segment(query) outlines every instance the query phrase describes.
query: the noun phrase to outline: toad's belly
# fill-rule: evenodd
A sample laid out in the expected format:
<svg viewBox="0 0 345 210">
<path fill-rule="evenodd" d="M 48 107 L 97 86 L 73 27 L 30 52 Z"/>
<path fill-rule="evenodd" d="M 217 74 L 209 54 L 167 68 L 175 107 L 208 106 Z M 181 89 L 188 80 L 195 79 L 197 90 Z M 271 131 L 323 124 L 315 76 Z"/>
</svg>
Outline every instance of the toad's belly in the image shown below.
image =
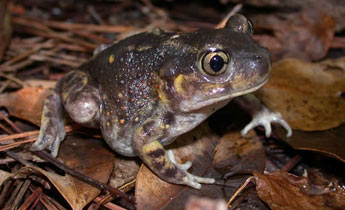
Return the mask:
<svg viewBox="0 0 345 210">
<path fill-rule="evenodd" d="M 133 128 L 120 127 L 115 124 L 114 125 L 110 125 L 105 122 L 106 123 L 101 123 L 101 129 L 103 137 L 106 142 L 111 148 L 111 149 L 120 154 L 126 156 L 131 157 L 136 156 L 132 146 L 132 142 L 133 134 L 135 129 Z"/>
</svg>

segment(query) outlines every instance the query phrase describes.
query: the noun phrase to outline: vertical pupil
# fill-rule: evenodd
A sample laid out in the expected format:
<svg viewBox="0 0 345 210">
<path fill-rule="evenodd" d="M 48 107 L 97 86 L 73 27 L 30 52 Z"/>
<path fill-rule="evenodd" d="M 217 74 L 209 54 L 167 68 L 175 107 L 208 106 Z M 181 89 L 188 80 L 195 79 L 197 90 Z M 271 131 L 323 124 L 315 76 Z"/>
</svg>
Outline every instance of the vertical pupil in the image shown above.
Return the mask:
<svg viewBox="0 0 345 210">
<path fill-rule="evenodd" d="M 224 65 L 224 61 L 222 57 L 218 55 L 216 55 L 212 57 L 210 61 L 210 66 L 213 71 L 216 72 L 220 71 L 223 67 Z"/>
</svg>

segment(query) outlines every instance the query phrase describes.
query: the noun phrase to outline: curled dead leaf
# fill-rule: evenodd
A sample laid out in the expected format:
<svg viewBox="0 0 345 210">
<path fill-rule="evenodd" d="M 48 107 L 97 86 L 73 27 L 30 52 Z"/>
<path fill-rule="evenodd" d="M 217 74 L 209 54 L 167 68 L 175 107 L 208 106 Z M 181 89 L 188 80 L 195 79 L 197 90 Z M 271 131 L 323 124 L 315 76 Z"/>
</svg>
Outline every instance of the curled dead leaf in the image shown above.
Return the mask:
<svg viewBox="0 0 345 210">
<path fill-rule="evenodd" d="M 43 87 L 25 87 L 16 92 L 8 93 L 0 95 L 0 107 L 5 107 L 11 116 L 26 120 L 34 124 L 39 126 L 41 121 L 41 117 L 43 102 L 46 97 L 50 92 L 50 90 Z"/>
<path fill-rule="evenodd" d="M 305 60 L 318 60 L 324 57 L 330 48 L 334 34 L 335 21 L 331 16 L 320 11 L 309 8 L 293 13 L 279 13 L 268 15 L 259 15 L 255 17 L 256 30 L 272 31 L 273 36 L 265 35 L 256 36 L 256 38 L 262 46 L 266 47 L 271 51 L 273 62 L 285 58 L 297 58 Z"/>
<path fill-rule="evenodd" d="M 345 155 L 344 151 L 345 141 L 345 123 L 339 127 L 324 131 L 313 131 L 311 132 L 295 130 L 291 137 L 287 138 L 285 134 L 285 130 L 280 128 L 276 128 L 275 130 L 279 137 L 290 145 L 295 149 L 318 152 L 337 159 L 341 161 L 345 162 Z"/>
<path fill-rule="evenodd" d="M 300 177 L 281 171 L 268 174 L 253 173 L 256 179 L 256 189 L 259 197 L 269 205 L 272 209 L 291 210 L 289 209 L 300 210 L 310 210 L 321 209 L 325 210 L 338 209 L 345 209 L 345 191 L 340 186 L 334 188 L 331 186 L 318 186 L 319 189 L 323 188 L 322 193 L 315 194 L 312 189 L 316 186 L 311 185 L 307 177 Z"/>
</svg>

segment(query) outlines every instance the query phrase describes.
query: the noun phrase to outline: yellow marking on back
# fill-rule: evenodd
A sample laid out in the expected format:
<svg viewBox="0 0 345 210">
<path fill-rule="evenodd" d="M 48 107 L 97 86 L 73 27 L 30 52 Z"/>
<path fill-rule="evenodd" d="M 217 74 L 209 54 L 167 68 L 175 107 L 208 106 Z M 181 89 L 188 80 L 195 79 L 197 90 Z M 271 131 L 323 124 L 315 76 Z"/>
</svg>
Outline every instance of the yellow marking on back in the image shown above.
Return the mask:
<svg viewBox="0 0 345 210">
<path fill-rule="evenodd" d="M 181 94 L 182 92 L 183 94 L 184 90 L 182 86 L 184 81 L 184 76 L 181 74 L 180 74 L 175 78 L 174 82 L 174 86 L 176 91 Z"/>
<path fill-rule="evenodd" d="M 164 102 L 168 102 L 169 101 L 168 98 L 167 98 L 165 93 L 160 89 L 157 90 L 158 95 L 159 96 L 157 96 L 160 101 Z"/>
<path fill-rule="evenodd" d="M 114 62 L 115 58 L 113 54 L 111 55 L 110 55 L 108 60 L 110 64 Z"/>
<path fill-rule="evenodd" d="M 88 78 L 87 77 L 83 77 L 82 81 L 83 85 L 86 85 L 88 82 Z"/>
</svg>

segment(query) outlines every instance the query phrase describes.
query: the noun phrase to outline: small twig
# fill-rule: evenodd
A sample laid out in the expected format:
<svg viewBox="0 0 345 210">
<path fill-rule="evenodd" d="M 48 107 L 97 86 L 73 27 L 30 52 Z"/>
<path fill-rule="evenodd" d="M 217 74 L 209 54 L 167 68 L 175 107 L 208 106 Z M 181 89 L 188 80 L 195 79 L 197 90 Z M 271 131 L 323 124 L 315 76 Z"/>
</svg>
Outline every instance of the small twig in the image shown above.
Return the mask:
<svg viewBox="0 0 345 210">
<path fill-rule="evenodd" d="M 12 158 L 20 163 L 25 166 L 33 166 L 33 164 L 26 160 L 22 158 L 18 155 L 15 153 L 10 151 L 6 151 L 6 155 Z"/>
<path fill-rule="evenodd" d="M 44 200 L 45 199 L 55 205 L 55 208 L 56 206 L 59 210 L 63 210 L 67 209 L 65 208 L 58 203 L 57 201 L 50 197 L 45 194 L 41 194 L 43 195 L 41 196 Z"/>
<path fill-rule="evenodd" d="M 41 202 L 46 209 L 53 210 L 61 210 L 63 209 L 59 209 L 54 205 L 45 197 L 41 196 L 40 199 Z"/>
<path fill-rule="evenodd" d="M 297 165 L 295 164 L 298 164 L 302 158 L 302 156 L 298 154 L 294 156 L 281 170 L 287 172 L 288 172 L 295 166 Z"/>
<path fill-rule="evenodd" d="M 15 207 L 13 205 L 14 201 L 16 198 L 16 197 L 24 182 L 24 181 L 17 179 L 15 181 L 16 185 L 15 189 L 12 192 L 10 197 L 7 201 L 6 204 L 3 209 L 7 210 L 10 209 L 15 209 Z"/>
<path fill-rule="evenodd" d="M 122 190 L 135 183 L 136 183 L 136 178 L 134 178 L 134 179 L 126 183 L 120 187 L 118 188 L 121 190 Z"/>
<path fill-rule="evenodd" d="M 18 64 L 10 65 L 12 66 L 2 65 L 0 66 L 1 70 L 1 71 L 6 72 L 14 72 L 27 66 L 31 65 L 33 62 L 34 61 L 28 59 L 17 63 Z"/>
<path fill-rule="evenodd" d="M 46 55 L 57 58 L 66 60 L 76 62 L 81 64 L 82 63 L 86 61 L 87 60 L 81 59 L 79 58 L 81 57 L 74 56 L 70 54 L 56 54 L 56 52 L 51 50 L 47 51 L 49 50 L 43 50 L 41 51 L 40 51 L 38 55 Z"/>
<path fill-rule="evenodd" d="M 36 141 L 38 137 L 32 137 L 34 138 L 27 139 L 13 143 L 8 144 L 3 146 L 0 146 L 0 151 L 5 151 L 11 149 L 12 149 L 26 143 L 28 143 Z"/>
<path fill-rule="evenodd" d="M 1 83 L 0 93 L 2 93 L 5 89 L 6 91 L 6 88 L 10 85 L 12 81 L 8 80 L 7 80 L 3 83 Z"/>
<path fill-rule="evenodd" d="M 19 204 L 23 198 L 31 183 L 31 180 L 27 179 L 26 179 L 17 195 L 13 203 L 13 207 L 16 207 L 11 209 L 18 209 L 19 205 Z"/>
<path fill-rule="evenodd" d="M 0 71 L 0 77 L 6 78 L 7 79 L 20 85 L 20 86 L 24 86 L 24 83 L 20 80 L 11 75 L 2 73 Z"/>
<path fill-rule="evenodd" d="M 94 200 L 94 202 L 101 203 L 101 205 L 107 208 L 114 210 L 125 210 L 125 208 L 123 208 L 115 204 L 110 202 L 105 203 L 102 201 L 104 200 L 99 197 L 96 197 Z"/>
<path fill-rule="evenodd" d="M 43 72 L 44 74 L 44 70 L 45 71 L 49 68 L 48 65 L 49 64 L 43 64 L 43 65 L 29 69 L 26 69 L 28 70 L 15 74 L 18 76 L 22 77 L 29 76 L 33 74 Z M 24 82 L 27 83 L 27 81 Z"/>
<path fill-rule="evenodd" d="M 231 204 L 234 200 L 245 188 L 249 183 L 255 181 L 255 177 L 253 176 L 249 177 L 235 192 L 232 196 L 227 203 L 227 206 L 230 207 L 231 207 Z"/>
<path fill-rule="evenodd" d="M 134 204 L 134 198 L 119 190 L 110 186 L 100 182 L 90 177 L 88 177 L 70 168 L 64 164 L 60 161 L 54 158 L 50 155 L 47 153 L 43 151 L 35 151 L 34 154 L 51 163 L 57 167 L 63 170 L 68 174 L 90 185 L 102 190 L 108 190 L 109 192 L 115 196 L 119 196 L 123 198 L 133 204 Z"/>
<path fill-rule="evenodd" d="M 132 26 L 123 26 L 103 25 L 84 24 L 74 23 L 69 23 L 57 21 L 48 21 L 46 20 L 43 22 L 33 19 L 26 18 L 20 17 L 13 17 L 12 20 L 15 23 L 23 25 L 27 25 L 28 23 L 33 22 L 37 24 L 38 25 L 34 25 L 38 28 L 43 26 L 47 27 L 48 26 L 54 28 L 72 31 L 75 30 L 80 30 L 97 32 L 106 33 L 121 33 L 136 29 Z"/>
<path fill-rule="evenodd" d="M 37 187 L 32 193 L 24 202 L 18 210 L 24 210 L 28 209 L 31 204 L 37 199 L 38 199 L 38 198 L 42 192 L 43 191 L 41 187 Z"/>
<path fill-rule="evenodd" d="M 237 209 L 238 205 L 240 205 L 248 196 L 251 191 L 251 189 L 246 190 L 236 201 L 232 202 L 234 203 L 230 206 L 232 207 L 229 207 L 230 210 Z"/>
<path fill-rule="evenodd" d="M 91 51 L 97 47 L 97 45 L 89 42 L 83 41 L 84 40 L 69 37 L 65 34 L 54 32 L 49 32 L 41 31 L 29 28 L 25 28 L 27 29 L 21 29 L 26 33 L 33 34 L 38 36 L 42 36 L 42 37 L 58 39 L 66 42 L 74 44 L 78 44 L 87 48 Z"/>
<path fill-rule="evenodd" d="M 3 183 L 2 184 L 2 188 L 0 194 L 0 207 L 3 207 L 4 203 L 5 204 L 7 196 L 11 186 L 12 186 L 13 182 L 14 182 L 13 179 L 10 178 L 8 179 Z"/>
<path fill-rule="evenodd" d="M 27 50 L 27 51 L 16 56 L 10 60 L 7 61 L 0 66 L 0 70 L 1 68 L 3 72 L 4 71 L 3 69 L 7 67 L 9 67 L 13 64 L 19 61 L 24 59 L 38 51 L 43 48 L 53 48 L 55 44 L 54 45 L 54 40 L 48 40 L 42 43 L 37 44 L 32 48 L 34 49 Z M 32 43 L 31 45 L 33 45 Z"/>
<path fill-rule="evenodd" d="M 89 7 L 88 5 L 88 11 L 90 14 L 93 19 L 94 17 L 94 20 L 96 20 L 98 24 L 102 25 L 106 25 L 106 24 L 103 20 L 99 14 L 91 4 Z"/>
<path fill-rule="evenodd" d="M 42 196 L 43 195 L 45 194 L 41 193 L 42 194 L 39 194 L 36 200 L 35 199 L 33 205 L 27 210 L 33 210 L 37 205 L 39 203 Z"/>
<path fill-rule="evenodd" d="M 100 204 L 105 206 L 108 203 L 112 200 L 113 200 L 113 196 L 112 198 L 111 194 L 107 193 L 106 195 L 101 198 L 97 197 L 94 201 L 97 201 L 97 203 L 101 203 Z M 123 190 L 129 186 L 135 183 L 136 182 L 136 178 L 134 178 L 134 179 L 130 181 L 119 187 L 118 188 L 119 190 Z"/>
<path fill-rule="evenodd" d="M 79 67 L 82 62 L 78 61 L 79 62 L 74 61 L 70 61 L 63 59 L 54 58 L 44 55 L 40 54 L 30 55 L 30 59 L 37 61 L 41 61 L 50 62 L 60 65 L 64 65 L 69 66 L 73 68 L 75 68 Z"/>
<path fill-rule="evenodd" d="M 14 133 L 1 123 L 0 124 L 0 128 L 8 134 L 10 134 L 10 135 Z"/>
<path fill-rule="evenodd" d="M 241 4 L 237 4 L 222 20 L 222 21 L 215 26 L 216 29 L 221 28 L 223 28 L 230 17 L 234 15 L 239 12 L 242 8 L 243 5 Z"/>
<path fill-rule="evenodd" d="M 21 138 L 26 138 L 23 140 L 19 141 L 9 144 L 1 146 L 0 147 L 0 151 L 5 151 L 19 146 L 25 143 L 33 142 L 37 140 L 39 132 L 40 131 L 28 131 L 30 132 L 26 132 L 15 134 L 13 134 L 8 136 L 0 137 L 0 142 L 2 141 L 13 140 Z M 65 126 L 65 130 L 67 133 L 77 129 L 81 126 L 74 124 L 76 125 L 73 125 Z M 32 138 L 29 138 L 30 137 Z"/>
<path fill-rule="evenodd" d="M 78 30 L 74 30 L 70 31 L 73 32 L 73 33 L 82 37 L 84 37 L 94 42 L 101 43 L 110 43 L 111 41 L 111 40 L 105 37 L 99 36 L 90 32 Z"/>
<path fill-rule="evenodd" d="M 59 50 L 66 50 L 64 49 L 72 51 L 85 52 L 89 52 L 89 50 L 88 49 L 84 47 L 79 45 L 75 45 L 70 43 L 66 44 L 68 43 L 58 43 L 56 47 Z"/>
<path fill-rule="evenodd" d="M 38 130 L 34 131 L 32 131 L 24 132 L 16 134 L 14 134 L 6 136 L 0 137 L 0 142 L 2 141 L 13 140 L 21 138 L 29 137 L 31 136 L 38 135 L 40 131 Z M 66 130 L 68 126 L 66 126 L 65 128 Z"/>
<path fill-rule="evenodd" d="M 4 119 L 15 131 L 19 133 L 22 132 L 21 129 L 20 129 L 10 120 L 2 113 L 0 111 L 0 118 Z"/>
</svg>

